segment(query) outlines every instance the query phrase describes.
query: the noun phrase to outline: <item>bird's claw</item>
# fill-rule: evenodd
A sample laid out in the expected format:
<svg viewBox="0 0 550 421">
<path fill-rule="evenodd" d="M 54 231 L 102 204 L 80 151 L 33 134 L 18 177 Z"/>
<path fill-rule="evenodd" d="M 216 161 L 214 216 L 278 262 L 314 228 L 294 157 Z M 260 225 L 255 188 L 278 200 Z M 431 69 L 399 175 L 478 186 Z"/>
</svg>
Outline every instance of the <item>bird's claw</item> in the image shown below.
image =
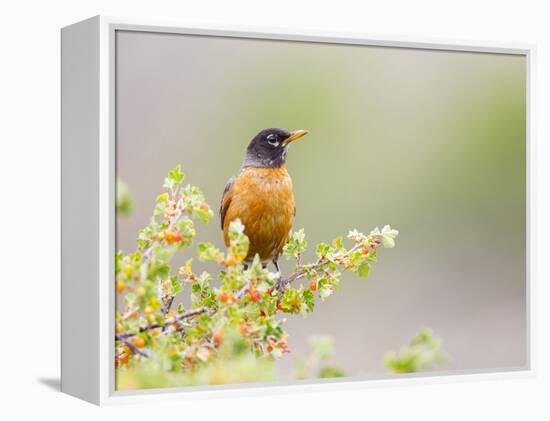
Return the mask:
<svg viewBox="0 0 550 421">
<path fill-rule="evenodd" d="M 277 295 L 278 293 L 277 300 L 277 306 L 279 305 L 282 299 L 286 285 L 283 279 L 281 278 L 280 277 L 277 281 Z"/>
</svg>

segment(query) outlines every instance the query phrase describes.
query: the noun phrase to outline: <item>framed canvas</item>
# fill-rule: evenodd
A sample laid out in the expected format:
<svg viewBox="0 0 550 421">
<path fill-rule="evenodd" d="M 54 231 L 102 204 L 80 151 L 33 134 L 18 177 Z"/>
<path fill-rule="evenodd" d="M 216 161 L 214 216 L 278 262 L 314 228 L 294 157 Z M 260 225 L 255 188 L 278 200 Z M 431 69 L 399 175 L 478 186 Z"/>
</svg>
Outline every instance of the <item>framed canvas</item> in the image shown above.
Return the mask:
<svg viewBox="0 0 550 421">
<path fill-rule="evenodd" d="M 232 27 L 207 27 L 99 16 L 62 28 L 62 391 L 97 404 L 334 389 L 533 375 L 534 371 L 532 246 L 533 242 L 532 139 L 533 47 L 409 39 L 387 39 L 370 35 Z"/>
</svg>

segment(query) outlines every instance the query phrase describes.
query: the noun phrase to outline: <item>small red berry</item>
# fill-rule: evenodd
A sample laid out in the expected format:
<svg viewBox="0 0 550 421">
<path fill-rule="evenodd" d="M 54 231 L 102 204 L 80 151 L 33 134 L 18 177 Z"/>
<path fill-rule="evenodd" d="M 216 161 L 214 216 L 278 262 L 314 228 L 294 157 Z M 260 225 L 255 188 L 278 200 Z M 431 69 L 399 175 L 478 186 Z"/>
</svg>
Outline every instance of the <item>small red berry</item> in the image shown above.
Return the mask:
<svg viewBox="0 0 550 421">
<path fill-rule="evenodd" d="M 261 299 L 260 295 L 257 290 L 255 286 L 256 285 L 252 285 L 249 290 L 248 293 L 252 301 L 255 302 L 259 301 Z"/>
<path fill-rule="evenodd" d="M 138 348 L 143 348 L 145 345 L 145 341 L 143 338 L 139 337 L 134 337 L 132 340 L 132 344 Z"/>
<path fill-rule="evenodd" d="M 180 242 L 182 239 L 182 237 L 180 233 L 178 232 L 170 232 L 170 231 L 165 233 L 165 238 L 167 243 L 170 244 L 174 244 Z"/>
<path fill-rule="evenodd" d="M 236 300 L 234 295 L 230 293 L 223 293 L 218 296 L 219 300 L 224 303 L 228 303 L 230 304 L 235 302 Z"/>
</svg>

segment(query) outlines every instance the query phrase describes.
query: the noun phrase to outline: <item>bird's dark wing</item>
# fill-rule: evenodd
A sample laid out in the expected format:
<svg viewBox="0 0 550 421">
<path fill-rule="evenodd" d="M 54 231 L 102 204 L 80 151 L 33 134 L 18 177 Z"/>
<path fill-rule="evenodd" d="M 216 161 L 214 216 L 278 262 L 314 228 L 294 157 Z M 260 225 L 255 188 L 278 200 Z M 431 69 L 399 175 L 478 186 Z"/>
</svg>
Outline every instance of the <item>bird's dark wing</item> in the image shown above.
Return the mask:
<svg viewBox="0 0 550 421">
<path fill-rule="evenodd" d="M 230 191 L 235 181 L 236 177 L 232 176 L 227 182 L 224 189 L 221 200 L 219 212 L 220 212 L 221 227 L 223 231 L 225 215 L 230 204 L 231 203 L 232 195 Z"/>
</svg>

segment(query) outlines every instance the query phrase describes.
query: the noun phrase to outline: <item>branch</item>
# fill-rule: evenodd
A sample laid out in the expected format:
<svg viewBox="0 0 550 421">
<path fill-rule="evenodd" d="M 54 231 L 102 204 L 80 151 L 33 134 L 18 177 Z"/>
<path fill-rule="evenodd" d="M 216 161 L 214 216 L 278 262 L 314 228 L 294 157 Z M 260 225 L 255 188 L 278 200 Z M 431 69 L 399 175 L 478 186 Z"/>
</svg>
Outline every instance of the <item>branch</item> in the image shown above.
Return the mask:
<svg viewBox="0 0 550 421">
<path fill-rule="evenodd" d="M 165 326 L 174 324 L 183 320 L 189 318 L 205 313 L 209 310 L 207 307 L 201 307 L 196 309 L 177 315 L 163 324 L 157 323 L 150 324 L 144 327 L 140 327 L 139 332 L 134 333 L 130 332 L 118 334 L 115 335 L 115 339 L 123 341 L 128 338 L 147 331 L 153 329 L 165 327 Z"/>
<path fill-rule="evenodd" d="M 154 356 L 154 352 L 148 349 L 140 349 L 138 348 L 127 339 L 127 337 L 122 337 L 122 335 L 119 335 L 115 334 L 115 339 L 116 339 L 122 342 L 134 353 L 143 356 L 147 358 Z"/>
<path fill-rule="evenodd" d="M 166 301 L 166 302 L 161 311 L 164 317 L 166 315 L 170 309 L 175 297 L 176 296 L 170 295 Z"/>
</svg>

